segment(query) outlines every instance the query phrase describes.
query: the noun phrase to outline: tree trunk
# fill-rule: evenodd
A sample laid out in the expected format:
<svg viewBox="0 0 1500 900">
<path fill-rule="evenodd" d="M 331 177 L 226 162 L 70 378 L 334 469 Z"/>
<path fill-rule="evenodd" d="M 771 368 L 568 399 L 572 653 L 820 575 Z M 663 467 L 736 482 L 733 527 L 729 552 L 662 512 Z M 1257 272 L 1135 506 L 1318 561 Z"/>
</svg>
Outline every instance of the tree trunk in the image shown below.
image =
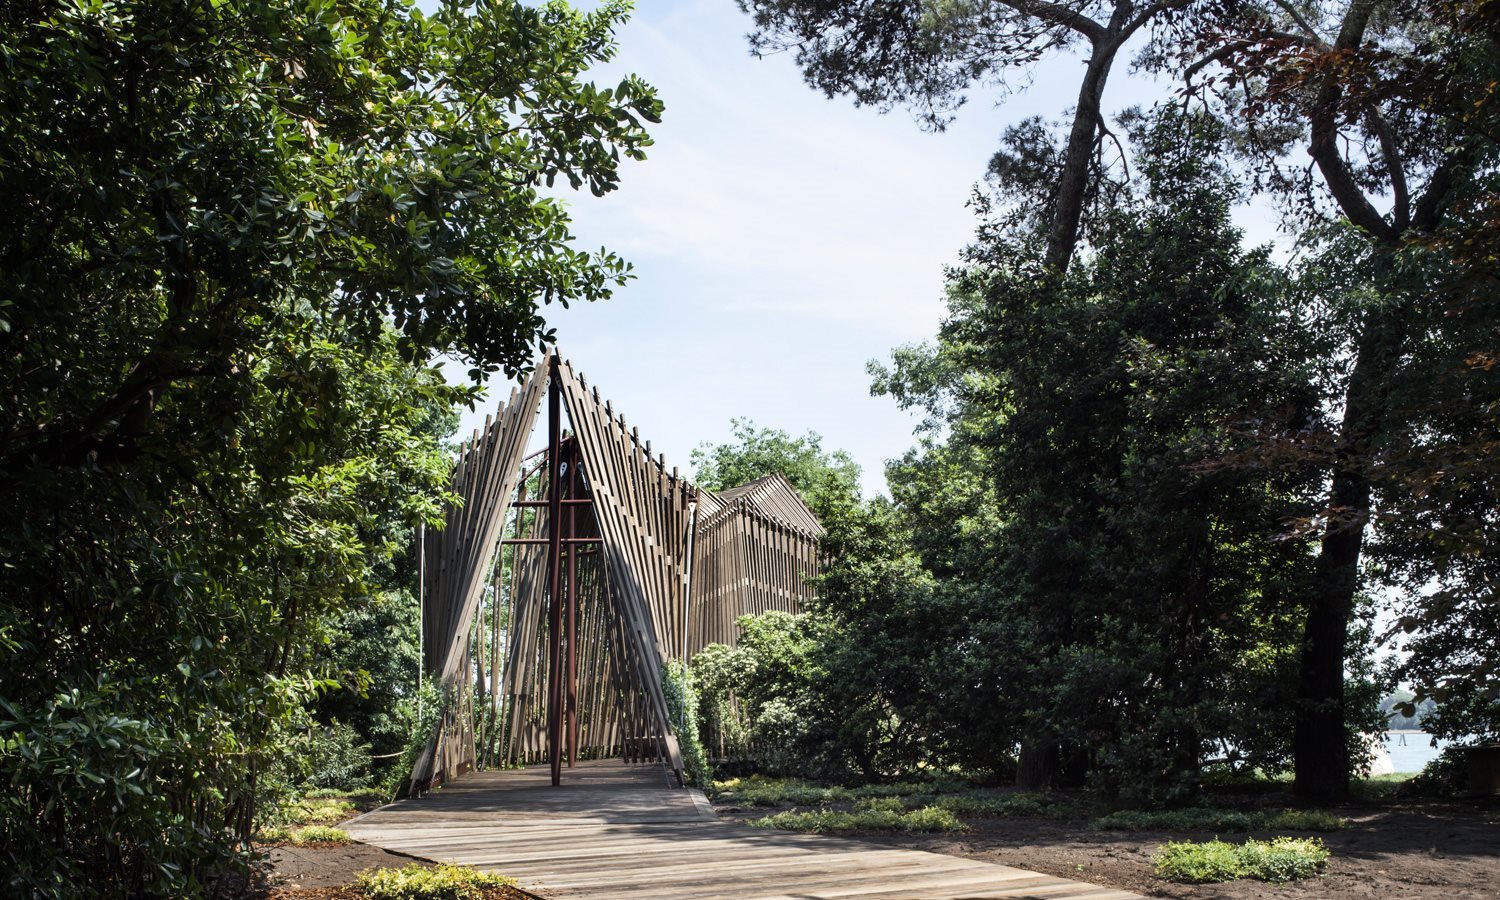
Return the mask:
<svg viewBox="0 0 1500 900">
<path fill-rule="evenodd" d="M 1112 34 L 1108 40 L 1095 43 L 1081 86 L 1059 178 L 1046 256 L 1046 266 L 1057 274 L 1066 271 L 1078 244 L 1084 203 L 1091 180 L 1090 170 L 1100 127 L 1102 96 L 1118 45 Z"/>
<path fill-rule="evenodd" d="M 1017 790 L 1033 792 L 1043 792 L 1051 789 L 1055 783 L 1059 766 L 1059 748 L 1055 741 L 1037 736 L 1024 738 L 1020 750 L 1016 782 Z"/>
<path fill-rule="evenodd" d="M 1367 471 L 1375 437 L 1386 427 L 1386 396 L 1405 336 L 1405 313 L 1397 307 L 1371 312 L 1357 348 L 1356 360 L 1345 395 L 1345 412 L 1328 505 L 1333 518 L 1326 527 L 1315 568 L 1315 581 L 1303 634 L 1293 748 L 1295 767 L 1294 791 L 1299 795 L 1327 799 L 1347 798 L 1351 771 L 1344 700 L 1345 665 L 1349 626 L 1358 585 L 1364 533 L 1372 510 L 1372 484 Z"/>
</svg>

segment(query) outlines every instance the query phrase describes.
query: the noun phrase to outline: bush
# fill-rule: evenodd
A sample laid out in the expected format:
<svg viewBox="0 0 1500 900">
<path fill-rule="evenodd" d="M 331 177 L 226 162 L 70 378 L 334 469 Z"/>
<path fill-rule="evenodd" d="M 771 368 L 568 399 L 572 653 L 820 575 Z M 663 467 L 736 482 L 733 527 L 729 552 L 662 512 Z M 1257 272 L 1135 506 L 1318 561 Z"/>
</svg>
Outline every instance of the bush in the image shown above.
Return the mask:
<svg viewBox="0 0 1500 900">
<path fill-rule="evenodd" d="M 1330 854 L 1319 839 L 1281 837 L 1268 841 L 1248 840 L 1239 850 L 1244 877 L 1270 882 L 1286 882 L 1314 876 L 1322 870 Z"/>
<path fill-rule="evenodd" d="M 813 833 L 833 833 L 857 831 L 952 832 L 967 830 L 951 811 L 935 807 L 924 808 L 904 813 L 885 808 L 867 809 L 851 812 L 824 810 L 801 812 L 787 811 L 751 821 L 747 824 L 757 827 Z"/>
<path fill-rule="evenodd" d="M 1458 797 L 1468 790 L 1468 772 L 1466 759 L 1462 748 L 1449 746 L 1440 755 L 1425 766 L 1422 771 L 1407 781 L 1405 791 L 1417 796 Z"/>
<path fill-rule="evenodd" d="M 1154 860 L 1156 876 L 1171 881 L 1185 883 L 1204 883 L 1228 881 L 1237 879 L 1241 872 L 1237 849 L 1233 844 L 1216 840 L 1208 842 L 1168 842 L 1157 854 Z"/>
<path fill-rule="evenodd" d="M 1310 877 L 1322 871 L 1330 854 L 1319 839 L 1280 837 L 1268 841 L 1250 840 L 1238 845 L 1217 840 L 1205 842 L 1168 842 L 1157 854 L 1154 861 L 1157 876 L 1170 881 L 1189 883 L 1221 882 L 1244 878 L 1279 883 Z"/>
<path fill-rule="evenodd" d="M 415 863 L 399 869 L 381 868 L 366 871 L 357 875 L 357 885 L 370 900 L 481 900 L 486 889 L 516 886 L 516 882 L 510 878 L 482 872 L 466 867 L 450 865 L 429 866 Z"/>
</svg>

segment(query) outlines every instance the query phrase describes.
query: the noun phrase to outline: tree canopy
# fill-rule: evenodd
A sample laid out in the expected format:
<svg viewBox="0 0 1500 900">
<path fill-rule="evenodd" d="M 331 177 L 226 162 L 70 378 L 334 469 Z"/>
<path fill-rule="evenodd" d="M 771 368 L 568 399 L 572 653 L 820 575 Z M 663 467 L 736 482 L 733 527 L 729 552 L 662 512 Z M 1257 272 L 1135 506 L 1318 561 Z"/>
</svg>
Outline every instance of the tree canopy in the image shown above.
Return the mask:
<svg viewBox="0 0 1500 900">
<path fill-rule="evenodd" d="M 550 335 L 542 306 L 605 298 L 630 272 L 619 257 L 575 249 L 563 206 L 541 190 L 557 180 L 602 194 L 616 187 L 622 159 L 641 159 L 662 106 L 651 88 L 633 76 L 605 88 L 586 81 L 584 69 L 612 56 L 623 3 L 581 14 L 565 5 L 452 0 L 431 11 L 385 0 L 149 0 L 132 4 L 49 2 L 4 5 L 0 91 L 0 265 L 8 284 L 0 311 L 0 499 L 14 520 L 0 538 L 0 769 L 9 788 L 0 804 L 0 853 L 10 894 L 200 894 L 237 859 L 267 799 L 292 777 L 291 736 L 318 695 L 361 676 L 356 650 L 323 647 L 375 595 L 405 581 L 412 527 L 436 515 L 444 498 L 453 405 L 477 399 L 477 388 L 449 387 L 431 363 L 441 353 L 466 362 L 474 374 L 521 371 Z"/>
</svg>

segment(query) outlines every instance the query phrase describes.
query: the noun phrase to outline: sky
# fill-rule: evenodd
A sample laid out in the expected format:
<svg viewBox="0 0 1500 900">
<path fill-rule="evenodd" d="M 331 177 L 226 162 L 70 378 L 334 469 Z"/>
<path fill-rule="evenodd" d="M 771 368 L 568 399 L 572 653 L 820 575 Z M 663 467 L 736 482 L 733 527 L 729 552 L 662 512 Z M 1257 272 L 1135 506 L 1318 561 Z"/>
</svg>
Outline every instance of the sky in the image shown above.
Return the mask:
<svg viewBox="0 0 1500 900">
<path fill-rule="evenodd" d="M 666 109 L 645 162 L 623 164 L 620 189 L 601 199 L 567 193 L 579 248 L 607 247 L 634 263 L 636 278 L 606 302 L 542 310 L 557 332 L 559 350 L 671 464 L 689 470 L 689 452 L 701 443 L 727 441 L 734 416 L 797 434 L 815 430 L 827 449 L 846 449 L 861 466 L 865 493 L 885 492 L 884 464 L 913 445 L 918 415 L 901 411 L 890 398 L 870 396 L 866 362 L 888 359 L 891 348 L 932 339 L 942 319 L 944 272 L 971 238 L 976 221 L 967 203 L 1006 125 L 1031 115 L 1058 117 L 1072 106 L 1077 87 L 1077 60 L 1062 58 L 1042 67 L 1028 91 L 1004 98 L 980 90 L 944 133 L 926 133 L 904 109 L 885 114 L 809 89 L 790 57 L 752 58 L 745 37 L 751 23 L 731 0 L 639 0 L 632 20 L 618 32 L 619 55 L 590 76 L 605 85 L 632 71 L 657 88 Z M 1107 111 L 1150 102 L 1164 90 L 1119 66 L 1104 101 Z M 489 400 L 464 418 L 462 434 L 477 426 L 510 385 L 495 383 Z M 1251 236 L 1270 229 L 1252 221 Z"/>
</svg>

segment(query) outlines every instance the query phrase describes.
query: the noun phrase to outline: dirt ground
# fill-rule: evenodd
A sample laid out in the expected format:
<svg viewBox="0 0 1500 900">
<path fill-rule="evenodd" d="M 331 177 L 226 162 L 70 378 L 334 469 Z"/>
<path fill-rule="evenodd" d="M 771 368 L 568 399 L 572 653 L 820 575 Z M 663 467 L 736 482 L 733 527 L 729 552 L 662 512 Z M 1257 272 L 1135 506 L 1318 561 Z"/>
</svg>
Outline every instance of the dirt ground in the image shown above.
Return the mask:
<svg viewBox="0 0 1500 900">
<path fill-rule="evenodd" d="M 346 845 L 296 846 L 280 845 L 267 847 L 268 858 L 263 880 L 248 896 L 257 900 L 360 900 L 366 895 L 352 888 L 356 875 L 363 870 L 379 867 L 401 868 L 415 862 L 426 862 L 361 843 Z M 484 900 L 533 900 L 534 895 L 512 888 L 485 889 Z"/>
<path fill-rule="evenodd" d="M 1133 891 L 1150 896 L 1203 900 L 1344 900 L 1424 898 L 1459 900 L 1500 897 L 1500 811 L 1494 806 L 1404 802 L 1337 810 L 1352 821 L 1343 831 L 1318 835 L 1333 853 L 1323 877 L 1280 885 L 1245 880 L 1211 885 L 1176 885 L 1154 877 L 1151 857 L 1168 840 L 1210 840 L 1216 835 L 1197 832 L 1123 832 L 1092 830 L 1086 822 L 1034 818 L 970 819 L 967 834 L 864 835 L 870 842 L 962 856 Z M 728 819 L 752 818 L 771 811 L 725 810 L 721 813 Z M 1243 840 L 1247 835 L 1222 835 L 1227 840 Z M 1294 836 L 1311 836 L 1302 832 L 1280 832 Z"/>
</svg>

